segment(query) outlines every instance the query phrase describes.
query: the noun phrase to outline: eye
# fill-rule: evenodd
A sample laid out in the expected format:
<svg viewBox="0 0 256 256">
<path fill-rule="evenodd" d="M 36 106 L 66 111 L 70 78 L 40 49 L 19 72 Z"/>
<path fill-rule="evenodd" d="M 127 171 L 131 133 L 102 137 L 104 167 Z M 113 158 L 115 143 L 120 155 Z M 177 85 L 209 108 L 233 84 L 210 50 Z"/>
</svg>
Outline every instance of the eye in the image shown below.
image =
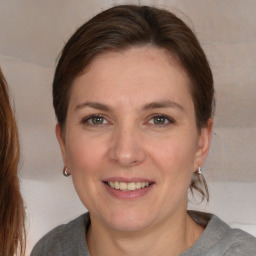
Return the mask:
<svg viewBox="0 0 256 256">
<path fill-rule="evenodd" d="M 82 121 L 83 124 L 96 125 L 101 125 L 106 124 L 108 123 L 106 119 L 103 116 L 99 115 L 91 115 L 91 116 L 84 118 Z"/>
<path fill-rule="evenodd" d="M 98 125 L 100 124 L 103 124 L 105 120 L 104 119 L 104 118 L 100 116 L 95 116 L 97 117 L 92 117 L 87 121 L 91 124 Z"/>
<path fill-rule="evenodd" d="M 163 115 L 157 115 L 153 116 L 149 121 L 149 124 L 163 126 L 168 125 L 174 123 L 174 120 L 171 118 L 167 116 Z"/>
<path fill-rule="evenodd" d="M 164 124 L 169 121 L 167 119 L 166 117 L 154 117 L 153 120 L 154 124 Z"/>
</svg>

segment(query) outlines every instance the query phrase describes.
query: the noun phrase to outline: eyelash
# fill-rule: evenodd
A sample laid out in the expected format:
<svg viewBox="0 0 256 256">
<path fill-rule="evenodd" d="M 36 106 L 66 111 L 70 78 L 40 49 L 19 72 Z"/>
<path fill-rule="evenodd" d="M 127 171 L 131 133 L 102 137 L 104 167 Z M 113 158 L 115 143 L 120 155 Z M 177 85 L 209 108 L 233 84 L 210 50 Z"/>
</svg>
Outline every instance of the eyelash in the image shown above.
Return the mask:
<svg viewBox="0 0 256 256">
<path fill-rule="evenodd" d="M 153 119 L 156 118 L 165 118 L 168 122 L 169 123 L 159 124 L 153 124 L 151 125 L 155 125 L 159 127 L 164 127 L 168 126 L 172 124 L 175 124 L 176 123 L 174 119 L 166 115 L 162 114 L 153 114 L 150 118 L 148 122 Z"/>
<path fill-rule="evenodd" d="M 166 115 L 162 114 L 154 114 L 152 115 L 151 115 L 147 122 L 148 124 L 152 119 L 157 118 L 165 118 L 168 122 L 169 123 L 157 124 L 153 123 L 149 125 L 154 125 L 158 127 L 165 127 L 169 125 L 174 124 L 176 123 L 174 119 Z M 87 125 L 85 124 L 92 126 L 98 126 L 105 125 L 104 123 L 98 124 L 89 123 L 89 120 L 95 118 L 99 118 L 103 119 L 103 123 L 105 119 L 106 122 L 107 120 L 103 114 L 95 114 L 88 116 L 82 119 L 81 122 L 82 124 Z"/>
<path fill-rule="evenodd" d="M 107 119 L 103 116 L 105 115 L 99 114 L 95 114 L 88 116 L 82 119 L 81 122 L 83 124 L 87 124 L 93 126 L 97 126 L 104 125 L 104 123 L 103 124 L 95 124 L 89 123 L 89 120 L 95 118 L 101 118 L 103 119 L 103 123 L 105 119 L 106 121 Z"/>
</svg>

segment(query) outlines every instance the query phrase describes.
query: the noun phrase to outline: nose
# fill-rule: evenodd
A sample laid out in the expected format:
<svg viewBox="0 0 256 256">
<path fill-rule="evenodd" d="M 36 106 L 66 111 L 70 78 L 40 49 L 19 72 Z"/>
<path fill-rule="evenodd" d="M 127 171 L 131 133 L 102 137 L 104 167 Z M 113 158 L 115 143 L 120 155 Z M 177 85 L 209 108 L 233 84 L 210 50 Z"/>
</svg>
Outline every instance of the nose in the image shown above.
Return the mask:
<svg viewBox="0 0 256 256">
<path fill-rule="evenodd" d="M 141 164 L 144 160 L 145 160 L 146 156 L 145 150 L 143 146 L 143 141 L 142 137 L 136 129 L 137 128 L 127 127 L 121 127 L 116 129 L 113 135 L 109 156 L 110 156 L 111 161 L 124 167 L 130 167 Z"/>
</svg>

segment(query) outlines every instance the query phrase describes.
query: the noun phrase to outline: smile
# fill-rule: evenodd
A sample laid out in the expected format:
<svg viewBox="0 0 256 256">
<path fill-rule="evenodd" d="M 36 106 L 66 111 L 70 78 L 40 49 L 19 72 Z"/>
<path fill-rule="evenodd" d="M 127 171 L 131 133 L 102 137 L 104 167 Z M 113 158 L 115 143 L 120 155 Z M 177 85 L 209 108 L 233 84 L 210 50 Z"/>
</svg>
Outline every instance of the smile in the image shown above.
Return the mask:
<svg viewBox="0 0 256 256">
<path fill-rule="evenodd" d="M 106 184 L 110 186 L 112 188 L 117 190 L 126 191 L 130 191 L 139 190 L 139 189 L 147 187 L 151 185 L 149 182 L 128 182 L 130 183 L 114 181 L 106 182 Z"/>
</svg>

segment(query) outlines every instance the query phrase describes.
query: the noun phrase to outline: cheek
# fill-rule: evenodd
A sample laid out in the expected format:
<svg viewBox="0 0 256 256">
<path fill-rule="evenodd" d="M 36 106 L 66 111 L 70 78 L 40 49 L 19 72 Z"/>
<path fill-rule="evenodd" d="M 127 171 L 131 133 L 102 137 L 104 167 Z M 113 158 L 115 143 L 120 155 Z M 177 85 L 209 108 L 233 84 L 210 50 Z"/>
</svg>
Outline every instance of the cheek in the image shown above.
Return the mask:
<svg viewBox="0 0 256 256">
<path fill-rule="evenodd" d="M 154 161 L 156 165 L 160 167 L 159 169 L 163 171 L 168 175 L 175 176 L 184 176 L 190 174 L 193 170 L 194 163 L 196 150 L 195 144 L 195 140 L 188 136 L 179 136 L 177 135 L 175 136 L 156 141 L 151 148 L 150 153 L 150 158 Z"/>
<path fill-rule="evenodd" d="M 158 175 L 158 192 L 163 194 L 160 200 L 163 206 L 163 212 L 167 211 L 168 213 L 173 206 L 178 207 L 179 204 L 184 202 L 187 198 L 188 189 L 191 182 L 195 152 L 195 147 L 192 138 L 187 138 L 175 136 L 175 138 L 164 139 L 161 143 L 155 143 L 155 146 L 151 148 L 150 156 L 157 171 Z"/>
<path fill-rule="evenodd" d="M 92 171 L 96 168 L 97 170 L 97 166 L 101 167 L 101 163 L 106 150 L 104 148 L 104 144 L 97 140 L 88 137 L 84 138 L 83 136 L 76 136 L 76 135 L 71 137 L 68 141 L 72 142 L 68 144 L 67 145 L 67 153 L 68 161 L 70 165 L 70 169 L 75 171 L 84 173 L 87 171 Z"/>
<path fill-rule="evenodd" d="M 77 132 L 76 135 L 69 138 L 70 143 L 67 145 L 68 161 L 70 165 L 74 186 L 80 199 L 83 203 L 87 209 L 93 209 L 93 206 L 100 210 L 101 206 L 97 200 L 93 200 L 95 197 L 100 199 L 100 190 L 98 190 L 98 186 L 102 169 L 104 165 L 102 161 L 105 152 L 104 148 L 101 143 L 97 140 L 88 138 L 84 138 L 81 136 L 77 136 Z"/>
</svg>

